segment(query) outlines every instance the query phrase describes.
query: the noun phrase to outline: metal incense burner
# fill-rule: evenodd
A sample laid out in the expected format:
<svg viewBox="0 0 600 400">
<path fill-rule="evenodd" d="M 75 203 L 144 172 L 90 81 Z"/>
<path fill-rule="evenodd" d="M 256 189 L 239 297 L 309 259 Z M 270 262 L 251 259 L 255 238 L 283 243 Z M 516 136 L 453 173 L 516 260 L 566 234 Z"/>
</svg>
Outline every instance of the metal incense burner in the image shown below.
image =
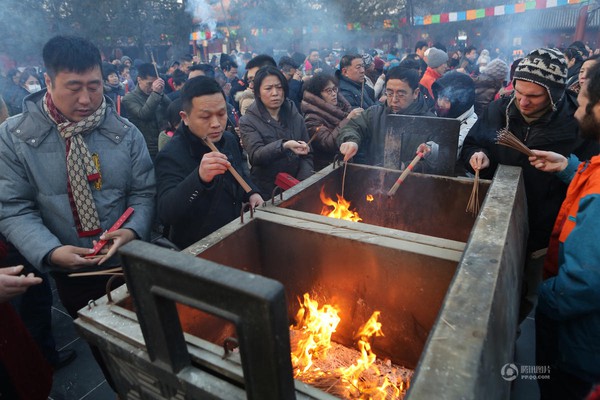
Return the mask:
<svg viewBox="0 0 600 400">
<path fill-rule="evenodd" d="M 337 304 L 345 315 L 332 340 L 351 347 L 355 330 L 375 309 L 380 311 L 384 334 L 373 342 L 376 355 L 415 370 L 407 399 L 501 399 L 509 396 L 510 384 L 501 377 L 501 367 L 513 359 L 527 229 L 525 196 L 520 168 L 500 166 L 493 181 L 483 183 L 479 193 L 486 193 L 477 219 L 464 211 L 473 185 L 468 179 L 412 174 L 391 200 L 376 191 L 386 192 L 400 172 L 373 167 L 347 165 L 346 196 L 364 219 L 360 224 L 321 216 L 319 194 L 322 186 L 332 197 L 341 184 L 341 168 L 327 168 L 287 191 L 270 205 L 231 223 L 179 253 L 140 242 L 130 243 L 121 250 L 130 294 L 124 285 L 80 311 L 76 324 L 86 339 L 100 348 L 121 396 L 130 399 L 159 398 L 172 399 L 221 398 L 280 399 L 305 398 L 332 399 L 327 393 L 293 379 L 290 358 L 289 327 L 299 306 L 297 298 L 307 291 L 323 302 Z M 364 200 L 370 192 L 376 198 L 371 204 Z"/>
</svg>

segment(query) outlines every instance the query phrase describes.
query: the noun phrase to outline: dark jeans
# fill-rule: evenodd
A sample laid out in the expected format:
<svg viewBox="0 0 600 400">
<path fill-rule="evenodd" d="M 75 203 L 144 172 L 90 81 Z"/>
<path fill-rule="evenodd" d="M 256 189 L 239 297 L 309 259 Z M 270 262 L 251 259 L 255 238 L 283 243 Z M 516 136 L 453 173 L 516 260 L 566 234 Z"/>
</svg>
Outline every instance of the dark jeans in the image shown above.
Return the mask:
<svg viewBox="0 0 600 400">
<path fill-rule="evenodd" d="M 558 339 L 556 322 L 552 321 L 539 312 L 536 312 L 535 320 L 536 324 L 536 366 L 550 366 L 550 379 L 541 379 L 537 380 L 540 391 L 540 400 L 581 400 L 585 399 L 592 389 L 593 383 L 582 380 L 576 376 L 561 370 L 557 367 L 558 353 Z"/>
</svg>

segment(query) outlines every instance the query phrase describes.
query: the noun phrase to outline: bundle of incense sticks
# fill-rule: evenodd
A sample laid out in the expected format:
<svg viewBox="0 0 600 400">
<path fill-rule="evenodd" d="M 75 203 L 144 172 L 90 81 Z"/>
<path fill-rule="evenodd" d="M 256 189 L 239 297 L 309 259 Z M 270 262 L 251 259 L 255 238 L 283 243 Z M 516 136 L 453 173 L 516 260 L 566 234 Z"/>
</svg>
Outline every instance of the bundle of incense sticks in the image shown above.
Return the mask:
<svg viewBox="0 0 600 400">
<path fill-rule="evenodd" d="M 394 195 L 398 189 L 401 184 L 403 183 L 407 176 L 414 168 L 417 163 L 424 157 L 424 153 L 420 152 L 419 152 L 411 162 L 405 169 L 392 187 L 387 193 L 390 197 Z"/>
<path fill-rule="evenodd" d="M 479 179 L 479 170 L 475 170 L 475 177 L 473 183 L 473 187 L 471 195 L 466 208 L 466 212 L 468 212 L 476 216 L 479 210 L 479 199 L 478 195 Z"/>
<path fill-rule="evenodd" d="M 502 129 L 497 132 L 496 143 L 505 146 L 512 148 L 528 156 L 535 156 L 535 154 L 512 133 L 506 129 Z"/>
</svg>

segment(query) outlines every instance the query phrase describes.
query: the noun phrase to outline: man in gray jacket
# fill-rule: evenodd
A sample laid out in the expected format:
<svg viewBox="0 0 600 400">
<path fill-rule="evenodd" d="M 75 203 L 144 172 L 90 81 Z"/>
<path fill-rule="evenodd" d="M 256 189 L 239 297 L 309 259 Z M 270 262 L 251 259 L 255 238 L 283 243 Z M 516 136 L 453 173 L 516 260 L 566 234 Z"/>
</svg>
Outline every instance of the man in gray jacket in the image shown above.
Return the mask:
<svg viewBox="0 0 600 400">
<path fill-rule="evenodd" d="M 166 115 L 166 111 L 171 101 L 164 93 L 165 83 L 163 79 L 157 76 L 153 65 L 149 63 L 138 66 L 137 86 L 134 90 L 126 94 L 122 101 L 128 118 L 142 133 L 145 139 L 151 157 L 154 159 L 158 151 L 158 138 L 159 134 L 164 128 L 168 126 L 168 121 Z"/>
<path fill-rule="evenodd" d="M 72 316 L 91 299 L 104 295 L 106 279 L 102 277 L 69 278 L 68 273 L 96 270 L 118 265 L 119 261 L 114 255 L 119 247 L 135 238 L 148 239 L 154 213 L 155 180 L 153 167 L 143 137 L 137 128 L 117 114 L 112 103 L 103 93 L 100 52 L 91 42 L 80 38 L 56 36 L 44 45 L 43 56 L 47 72 L 44 78 L 48 89 L 28 96 L 24 102 L 23 113 L 9 119 L 0 126 L 0 231 L 34 267 L 43 272 L 50 271 L 55 278 L 60 299 L 67 310 Z M 106 232 L 129 206 L 136 211 L 122 227 L 110 233 Z M 106 239 L 109 244 L 101 257 L 90 257 L 95 240 Z"/>
</svg>

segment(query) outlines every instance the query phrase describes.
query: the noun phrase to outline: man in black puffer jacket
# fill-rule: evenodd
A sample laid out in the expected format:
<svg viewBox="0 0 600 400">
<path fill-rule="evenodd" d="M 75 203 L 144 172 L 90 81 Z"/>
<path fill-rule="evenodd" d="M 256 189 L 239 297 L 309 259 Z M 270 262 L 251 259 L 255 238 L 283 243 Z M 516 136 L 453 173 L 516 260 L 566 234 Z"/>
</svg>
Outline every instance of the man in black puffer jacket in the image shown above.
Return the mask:
<svg viewBox="0 0 600 400">
<path fill-rule="evenodd" d="M 353 55 L 344 55 L 340 61 L 340 69 L 335 72 L 336 76 L 339 80 L 339 90 L 353 108 L 359 108 L 366 109 L 371 106 L 376 104 L 374 90 L 365 83 L 365 66 L 362 56 L 358 54 Z"/>
<path fill-rule="evenodd" d="M 158 153 L 155 164 L 157 187 L 158 218 L 165 224 L 170 226 L 170 240 L 181 248 L 185 248 L 220 228 L 240 215 L 242 203 L 248 201 L 253 208 L 264 203 L 256 188 L 244 171 L 243 162 L 238 140 L 234 134 L 224 131 L 227 121 L 227 107 L 224 94 L 219 84 L 212 78 L 201 76 L 187 81 L 182 90 L 183 122 L 165 148 Z M 228 166 L 233 166 L 253 189 L 250 193 L 246 193 L 228 170 Z M 210 140 L 220 152 L 212 152 L 202 139 Z"/>
</svg>

